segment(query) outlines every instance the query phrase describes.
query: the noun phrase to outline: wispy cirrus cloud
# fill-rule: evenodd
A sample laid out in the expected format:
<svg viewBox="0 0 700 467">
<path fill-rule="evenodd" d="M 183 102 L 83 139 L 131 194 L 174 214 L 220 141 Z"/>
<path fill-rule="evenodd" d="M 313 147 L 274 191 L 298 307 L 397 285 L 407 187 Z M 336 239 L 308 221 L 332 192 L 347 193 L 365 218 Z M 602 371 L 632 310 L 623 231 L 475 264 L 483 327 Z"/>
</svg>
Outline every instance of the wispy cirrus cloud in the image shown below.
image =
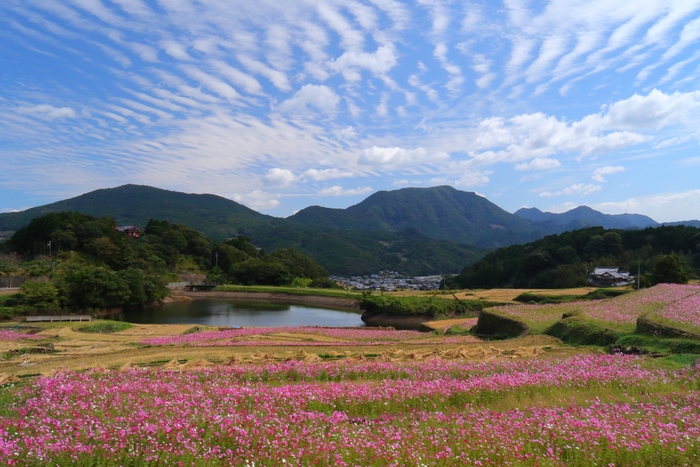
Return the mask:
<svg viewBox="0 0 700 467">
<path fill-rule="evenodd" d="M 346 189 L 338 185 L 334 185 L 334 186 L 322 189 L 317 192 L 318 195 L 323 196 L 352 196 L 363 195 L 373 192 L 372 188 L 368 186 L 354 189 Z"/>
<path fill-rule="evenodd" d="M 647 174 L 669 172 L 694 157 L 700 99 L 698 87 L 700 5 L 693 2 L 598 0 L 579 2 L 548 0 L 536 5 L 525 2 L 463 2 L 422 0 L 414 4 L 387 0 L 276 2 L 161 2 L 154 0 L 47 2 L 40 0 L 8 0 L 0 3 L 1 51 L 19 51 L 2 55 L 7 71 L 0 79 L 0 136 L 8 169 L 0 177 L 0 184 L 21 184 L 27 192 L 45 190 L 52 173 L 81 174 L 81 184 L 59 181 L 54 189 L 74 196 L 78 189 L 131 182 L 153 183 L 167 188 L 235 194 L 260 209 L 287 213 L 321 190 L 348 192 L 345 188 L 323 187 L 330 180 L 363 176 L 374 189 L 387 189 L 403 179 L 424 187 L 434 181 L 463 188 L 477 186 L 503 193 L 534 181 L 558 196 L 601 196 L 603 190 L 589 191 L 614 174 L 597 170 L 628 166 L 628 158 L 644 159 Z M 615 171 L 615 180 L 628 181 L 642 171 Z M 632 184 L 666 190 L 656 181 Z M 43 77 L 33 69 L 63 70 Z M 280 192 L 270 198 L 262 189 L 273 186 Z M 531 185 L 527 191 L 537 201 L 539 192 Z M 537 177 L 522 177 L 521 171 L 537 172 Z"/>
</svg>

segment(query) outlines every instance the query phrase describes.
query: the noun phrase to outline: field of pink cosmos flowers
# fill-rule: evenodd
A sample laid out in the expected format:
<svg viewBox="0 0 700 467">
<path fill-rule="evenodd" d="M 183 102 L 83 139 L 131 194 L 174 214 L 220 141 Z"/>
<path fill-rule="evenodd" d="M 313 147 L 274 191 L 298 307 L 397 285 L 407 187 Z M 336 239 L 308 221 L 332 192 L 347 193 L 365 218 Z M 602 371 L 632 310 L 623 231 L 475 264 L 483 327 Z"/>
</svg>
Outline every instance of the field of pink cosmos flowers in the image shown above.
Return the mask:
<svg viewBox="0 0 700 467">
<path fill-rule="evenodd" d="M 34 340 L 40 340 L 44 338 L 43 336 L 39 336 L 32 334 L 27 333 L 22 330 L 0 329 L 0 341 L 18 341 L 23 339 Z"/>
<path fill-rule="evenodd" d="M 698 465 L 700 461 L 700 377 L 697 368 L 673 369 L 636 357 L 591 354 L 571 357 L 475 362 L 291 362 L 260 365 L 235 365 L 193 370 L 133 369 L 124 372 L 108 371 L 66 372 L 28 382 L 24 387 L 0 387 L 0 465 L 201 466 L 458 466 L 469 465 L 518 466 L 627 466 Z"/>
<path fill-rule="evenodd" d="M 653 287 L 636 291 L 611 299 L 547 305 L 520 305 L 495 308 L 500 312 L 523 320 L 534 328 L 542 330 L 560 319 L 564 313 L 577 313 L 590 320 L 606 324 L 610 327 L 625 330 L 633 330 L 638 317 L 645 314 L 662 317 L 665 321 L 684 326 L 692 326 L 700 330 L 700 286 L 672 284 L 660 284 Z"/>
</svg>

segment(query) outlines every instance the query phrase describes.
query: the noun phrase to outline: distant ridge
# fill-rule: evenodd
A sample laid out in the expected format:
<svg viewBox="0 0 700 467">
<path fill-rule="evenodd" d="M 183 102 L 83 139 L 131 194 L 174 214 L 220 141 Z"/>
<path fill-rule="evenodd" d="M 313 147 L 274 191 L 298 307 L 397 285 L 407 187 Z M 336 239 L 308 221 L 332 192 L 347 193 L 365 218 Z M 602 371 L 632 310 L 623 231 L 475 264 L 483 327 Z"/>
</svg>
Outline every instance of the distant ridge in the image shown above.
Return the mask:
<svg viewBox="0 0 700 467">
<path fill-rule="evenodd" d="M 445 186 L 426 188 L 409 188 L 375 193 L 363 201 L 346 209 L 333 209 L 316 206 L 309 207 L 286 219 L 264 215 L 226 198 L 209 194 L 188 194 L 140 185 L 125 185 L 120 187 L 96 190 L 73 198 L 18 212 L 0 214 L 0 236 L 6 237 L 29 222 L 32 218 L 51 212 L 74 211 L 99 217 L 111 216 L 118 225 L 135 225 L 142 228 L 152 218 L 186 225 L 203 233 L 217 242 L 238 235 L 247 235 L 259 246 L 269 251 L 292 247 L 312 258 L 333 274 L 364 274 L 389 269 L 412 275 L 454 273 L 477 260 L 489 249 L 530 242 L 550 234 L 594 226 L 619 229 L 636 229 L 659 225 L 647 216 L 632 214 L 608 215 L 583 206 L 561 214 L 543 212 L 535 208 L 523 209 L 511 214 L 479 195 Z M 664 224 L 700 227 L 700 221 L 684 221 Z"/>
<path fill-rule="evenodd" d="M 590 227 L 599 226 L 608 229 L 639 229 L 661 225 L 647 216 L 636 214 L 620 214 L 616 215 L 604 214 L 586 206 L 581 206 L 563 213 L 544 212 L 536 208 L 521 208 L 513 214 L 530 221 L 540 229 L 549 234 L 560 233 Z"/>
<path fill-rule="evenodd" d="M 73 198 L 15 213 L 0 214 L 0 231 L 15 231 L 27 224 L 34 218 L 51 212 L 74 211 L 99 217 L 111 216 L 118 225 L 134 225 L 143 228 L 150 219 L 166 220 L 186 225 L 203 233 L 212 239 L 220 241 L 238 235 L 248 235 L 257 246 L 272 251 L 282 248 L 294 248 L 312 258 L 333 274 L 366 274 L 389 269 L 412 275 L 421 275 L 458 272 L 463 266 L 479 259 L 487 251 L 472 245 L 468 245 L 446 240 L 436 240 L 409 229 L 399 232 L 368 232 L 354 229 L 340 232 L 305 226 L 290 220 L 264 215 L 223 197 L 205 194 L 188 194 L 140 185 L 125 185 L 120 187 L 97 190 Z"/>
</svg>

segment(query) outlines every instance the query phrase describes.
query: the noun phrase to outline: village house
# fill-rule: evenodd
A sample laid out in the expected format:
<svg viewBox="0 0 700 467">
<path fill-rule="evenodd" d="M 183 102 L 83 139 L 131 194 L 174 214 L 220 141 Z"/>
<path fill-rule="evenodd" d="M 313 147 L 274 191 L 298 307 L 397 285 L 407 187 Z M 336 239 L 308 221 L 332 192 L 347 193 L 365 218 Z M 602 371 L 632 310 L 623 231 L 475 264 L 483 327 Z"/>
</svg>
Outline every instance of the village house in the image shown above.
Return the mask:
<svg viewBox="0 0 700 467">
<path fill-rule="evenodd" d="M 625 286 L 633 284 L 635 278 L 627 271 L 622 271 L 618 268 L 614 267 L 596 267 L 594 271 L 589 274 L 588 281 L 589 285 L 599 287 Z"/>
<path fill-rule="evenodd" d="M 115 227 L 115 230 L 123 233 L 129 237 L 132 238 L 138 238 L 141 236 L 141 232 L 139 229 L 132 225 L 129 225 L 125 226 Z"/>
</svg>

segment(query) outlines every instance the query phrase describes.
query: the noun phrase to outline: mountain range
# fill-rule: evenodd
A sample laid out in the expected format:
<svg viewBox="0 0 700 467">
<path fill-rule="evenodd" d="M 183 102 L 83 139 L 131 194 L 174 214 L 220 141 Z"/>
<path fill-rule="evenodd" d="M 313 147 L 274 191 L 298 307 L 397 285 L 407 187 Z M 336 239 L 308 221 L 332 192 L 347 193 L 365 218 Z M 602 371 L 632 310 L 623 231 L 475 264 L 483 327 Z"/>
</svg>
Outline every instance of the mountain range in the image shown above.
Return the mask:
<svg viewBox="0 0 700 467">
<path fill-rule="evenodd" d="M 356 205 L 343 209 L 333 209 L 312 205 L 287 218 L 278 218 L 259 213 L 226 198 L 208 194 L 188 194 L 139 185 L 126 185 L 114 188 L 97 190 L 77 197 L 18 212 L 0 214 L 0 232 L 10 233 L 29 223 L 32 218 L 51 212 L 74 211 L 96 216 L 111 216 L 118 225 L 145 226 L 149 219 L 158 219 L 188 225 L 218 242 L 239 235 L 247 235 L 259 246 L 271 251 L 281 248 L 293 247 L 310 256 L 331 272 L 337 274 L 363 274 L 387 268 L 413 275 L 454 272 L 477 260 L 489 250 L 503 246 L 533 241 L 548 235 L 593 226 L 618 229 L 636 229 L 661 225 L 649 217 L 635 214 L 607 215 L 584 206 L 559 214 L 543 212 L 535 208 L 523 208 L 511 214 L 479 195 L 445 186 L 426 188 L 409 188 L 375 193 Z M 698 220 L 670 224 L 700 225 Z"/>
</svg>

